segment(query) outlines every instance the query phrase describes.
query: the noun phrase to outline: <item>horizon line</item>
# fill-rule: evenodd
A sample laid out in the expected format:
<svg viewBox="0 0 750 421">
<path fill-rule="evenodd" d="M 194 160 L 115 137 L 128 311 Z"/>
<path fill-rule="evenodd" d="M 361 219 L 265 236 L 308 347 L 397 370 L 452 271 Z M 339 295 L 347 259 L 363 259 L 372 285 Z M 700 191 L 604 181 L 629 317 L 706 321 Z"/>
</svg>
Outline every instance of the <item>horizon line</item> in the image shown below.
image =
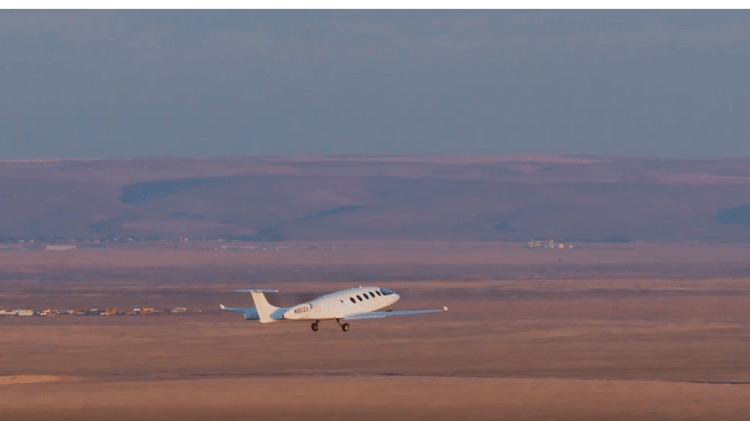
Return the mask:
<svg viewBox="0 0 750 421">
<path fill-rule="evenodd" d="M 532 153 L 443 153 L 421 154 L 353 154 L 349 153 L 335 154 L 260 155 L 193 156 L 167 155 L 114 158 L 90 157 L 62 157 L 50 156 L 34 157 L 0 158 L 0 163 L 34 163 L 71 162 L 82 162 L 112 160 L 124 161 L 131 160 L 169 159 L 210 160 L 244 159 L 297 161 L 301 162 L 310 161 L 326 161 L 357 160 L 373 162 L 382 161 L 389 161 L 396 162 L 404 160 L 411 162 L 420 161 L 445 161 L 458 160 L 453 163 L 475 163 L 505 161 L 542 161 L 550 159 L 570 161 L 567 163 L 590 163 L 594 161 L 613 159 L 674 160 L 683 161 L 698 161 L 702 160 L 711 161 L 750 159 L 750 156 L 734 157 L 719 157 L 691 158 L 660 156 L 646 156 L 578 154 Z"/>
</svg>

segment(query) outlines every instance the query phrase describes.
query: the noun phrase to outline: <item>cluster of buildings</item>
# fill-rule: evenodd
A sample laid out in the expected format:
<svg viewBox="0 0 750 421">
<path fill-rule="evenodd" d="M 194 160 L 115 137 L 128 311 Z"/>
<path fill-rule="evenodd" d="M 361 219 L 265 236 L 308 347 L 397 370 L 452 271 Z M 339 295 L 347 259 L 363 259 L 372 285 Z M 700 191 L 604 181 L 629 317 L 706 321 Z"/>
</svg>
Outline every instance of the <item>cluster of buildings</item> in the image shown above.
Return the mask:
<svg viewBox="0 0 750 421">
<path fill-rule="evenodd" d="M 37 313 L 33 310 L 27 309 L 19 309 L 17 310 L 0 310 L 0 316 L 33 316 Z"/>
<path fill-rule="evenodd" d="M 545 248 L 552 249 L 558 249 L 573 248 L 572 244 L 557 243 L 553 240 L 530 240 L 524 248 L 531 249 Z"/>
<path fill-rule="evenodd" d="M 127 309 L 117 309 L 113 308 L 107 309 L 98 309 L 94 308 L 87 310 L 74 309 L 68 310 L 49 309 L 38 311 L 30 309 L 0 310 L 0 316 L 18 316 L 22 317 L 39 316 L 55 316 L 62 315 L 85 316 L 108 316 L 131 315 L 154 315 L 181 314 L 199 312 L 201 310 L 189 310 L 185 307 L 176 307 L 172 309 L 141 308 Z"/>
<path fill-rule="evenodd" d="M 0 236 L 0 245 L 12 245 L 30 247 L 41 247 L 45 244 L 56 245 L 70 245 L 77 244 L 89 249 L 91 245 L 119 244 L 120 243 L 147 243 L 153 245 L 159 244 L 190 243 L 242 242 L 255 242 L 259 241 L 255 237 L 232 238 L 224 238 L 216 236 L 210 236 L 188 237 L 184 236 L 176 237 L 163 238 L 157 235 L 152 235 L 145 237 L 119 236 L 83 237 L 75 237 L 49 236 L 43 235 L 35 238 L 15 236 Z"/>
<path fill-rule="evenodd" d="M 12 238 L 0 238 L 0 250 L 34 250 L 57 251 L 90 250 L 108 250 L 112 247 L 130 246 L 156 248 L 171 248 L 196 247 L 208 250 L 286 250 L 292 248 L 284 245 L 258 245 L 256 241 L 255 245 L 250 245 L 245 241 L 233 240 L 228 242 L 223 239 L 191 239 L 182 236 L 179 240 L 175 239 L 147 240 L 130 238 L 116 238 L 92 239 L 58 239 L 50 243 L 41 240 Z M 335 247 L 321 247 L 308 245 L 299 247 L 299 249 L 331 249 Z"/>
</svg>

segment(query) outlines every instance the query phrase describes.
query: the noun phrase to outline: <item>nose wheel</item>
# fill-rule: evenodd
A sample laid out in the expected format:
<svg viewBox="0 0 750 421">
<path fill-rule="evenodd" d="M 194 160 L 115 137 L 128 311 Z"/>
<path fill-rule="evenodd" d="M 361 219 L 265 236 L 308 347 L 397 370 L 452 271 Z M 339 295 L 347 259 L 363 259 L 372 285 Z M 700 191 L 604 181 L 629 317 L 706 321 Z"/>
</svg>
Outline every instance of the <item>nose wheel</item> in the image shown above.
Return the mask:
<svg viewBox="0 0 750 421">
<path fill-rule="evenodd" d="M 316 321 L 311 324 L 311 329 L 316 332 L 319 330 L 319 323 Z"/>
</svg>

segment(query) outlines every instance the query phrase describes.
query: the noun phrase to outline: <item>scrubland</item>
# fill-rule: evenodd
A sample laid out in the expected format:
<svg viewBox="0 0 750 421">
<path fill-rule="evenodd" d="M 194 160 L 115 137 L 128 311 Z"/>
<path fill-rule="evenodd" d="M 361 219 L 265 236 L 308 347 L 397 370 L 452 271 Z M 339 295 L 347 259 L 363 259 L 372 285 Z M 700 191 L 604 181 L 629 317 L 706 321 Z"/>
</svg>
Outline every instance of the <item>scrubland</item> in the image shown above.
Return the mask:
<svg viewBox="0 0 750 421">
<path fill-rule="evenodd" d="M 0 308 L 171 307 L 184 305 L 202 312 L 180 315 L 131 317 L 77 316 L 0 318 L 0 419 L 113 419 L 297 419 L 654 420 L 750 419 L 750 277 L 743 276 L 747 250 L 744 246 L 685 244 L 632 244 L 560 250 L 525 250 L 517 243 L 334 242 L 310 250 L 308 243 L 289 243 L 289 250 L 164 250 L 122 246 L 106 251 L 36 252 L 0 251 Z M 236 288 L 271 287 L 283 291 L 273 299 L 282 306 L 358 284 L 386 286 L 402 294 L 394 309 L 449 308 L 448 313 L 352 322 L 350 332 L 343 333 L 334 322 L 322 323 L 320 332 L 312 332 L 307 323 L 262 325 L 218 309 L 218 304 L 251 305 L 248 296 L 231 292 Z"/>
</svg>

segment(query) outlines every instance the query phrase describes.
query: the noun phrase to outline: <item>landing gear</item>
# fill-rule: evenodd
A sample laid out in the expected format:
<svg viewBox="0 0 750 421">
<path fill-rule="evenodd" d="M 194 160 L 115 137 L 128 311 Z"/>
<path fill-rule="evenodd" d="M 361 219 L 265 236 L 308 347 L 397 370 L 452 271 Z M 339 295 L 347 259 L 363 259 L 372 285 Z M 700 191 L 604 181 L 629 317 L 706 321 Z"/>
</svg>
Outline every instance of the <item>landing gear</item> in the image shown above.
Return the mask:
<svg viewBox="0 0 750 421">
<path fill-rule="evenodd" d="M 311 325 L 312 330 L 316 332 L 319 330 L 319 324 L 317 320 L 315 323 L 314 321 Z"/>
<path fill-rule="evenodd" d="M 349 324 L 347 323 L 342 324 L 340 321 L 340 319 L 336 319 L 337 322 L 340 326 L 343 332 L 347 332 L 349 329 Z"/>
</svg>

